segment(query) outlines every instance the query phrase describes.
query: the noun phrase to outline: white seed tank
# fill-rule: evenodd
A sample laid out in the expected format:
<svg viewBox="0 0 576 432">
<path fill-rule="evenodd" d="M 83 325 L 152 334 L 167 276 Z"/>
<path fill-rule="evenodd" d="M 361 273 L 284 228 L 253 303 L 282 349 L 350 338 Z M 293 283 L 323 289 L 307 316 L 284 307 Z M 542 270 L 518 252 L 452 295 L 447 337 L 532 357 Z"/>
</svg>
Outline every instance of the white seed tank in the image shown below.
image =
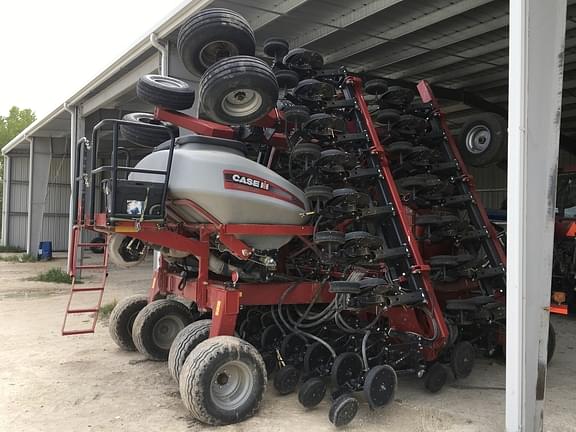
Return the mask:
<svg viewBox="0 0 576 432">
<path fill-rule="evenodd" d="M 303 225 L 308 219 L 303 215 L 308 209 L 308 203 L 303 191 L 273 171 L 245 157 L 242 143 L 236 141 L 192 135 L 179 138 L 174 152 L 169 184 L 169 199 L 190 199 L 224 224 L 272 224 Z M 239 237 L 251 247 L 261 250 L 276 249 L 289 242 L 292 236 L 262 236 L 244 235 Z M 165 170 L 169 151 L 158 149 L 138 162 L 136 168 Z M 205 217 L 187 207 L 180 206 L 177 213 L 188 222 L 208 222 Z M 137 181 L 163 182 L 163 177 L 158 175 L 131 173 L 128 179 Z"/>
</svg>

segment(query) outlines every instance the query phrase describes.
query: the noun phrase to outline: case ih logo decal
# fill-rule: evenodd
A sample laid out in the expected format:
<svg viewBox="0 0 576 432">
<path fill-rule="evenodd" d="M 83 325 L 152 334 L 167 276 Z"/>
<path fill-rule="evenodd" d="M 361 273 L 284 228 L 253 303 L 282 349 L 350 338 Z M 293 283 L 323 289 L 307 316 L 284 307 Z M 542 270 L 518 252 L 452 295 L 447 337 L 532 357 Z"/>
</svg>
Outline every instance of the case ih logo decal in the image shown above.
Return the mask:
<svg viewBox="0 0 576 432">
<path fill-rule="evenodd" d="M 224 185 L 225 189 L 239 190 L 258 194 L 268 196 L 288 202 L 305 210 L 305 204 L 295 195 L 283 188 L 273 183 L 259 177 L 238 171 L 228 170 L 224 170 Z"/>
</svg>

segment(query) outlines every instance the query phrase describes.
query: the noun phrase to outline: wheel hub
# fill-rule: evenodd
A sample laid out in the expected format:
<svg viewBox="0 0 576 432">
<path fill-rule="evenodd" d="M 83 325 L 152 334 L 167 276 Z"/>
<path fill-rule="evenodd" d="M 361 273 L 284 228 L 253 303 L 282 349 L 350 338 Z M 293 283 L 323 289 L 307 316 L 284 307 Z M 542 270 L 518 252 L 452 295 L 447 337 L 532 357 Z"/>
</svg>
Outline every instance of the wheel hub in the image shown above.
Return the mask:
<svg viewBox="0 0 576 432">
<path fill-rule="evenodd" d="M 256 91 L 249 89 L 235 89 L 227 94 L 223 99 L 221 105 L 223 110 L 227 115 L 237 117 L 242 117 L 251 115 L 259 110 L 263 102 L 261 95 Z"/>
<path fill-rule="evenodd" d="M 470 129 L 466 137 L 466 147 L 471 153 L 475 154 L 479 154 L 484 152 L 490 146 L 491 140 L 491 133 L 488 127 L 481 125 L 477 125 Z"/>
<path fill-rule="evenodd" d="M 248 366 L 244 363 L 238 360 L 233 360 L 221 366 L 216 372 L 210 388 L 210 395 L 213 403 L 223 410 L 234 410 L 241 406 L 247 398 L 252 394 L 254 386 L 254 379 Z"/>
<path fill-rule="evenodd" d="M 169 350 L 174 339 L 179 332 L 185 327 L 185 323 L 181 318 L 174 315 L 169 315 L 160 319 L 154 326 L 152 330 L 152 338 L 155 345 L 164 350 Z"/>
<path fill-rule="evenodd" d="M 239 55 L 238 49 L 235 45 L 228 41 L 213 41 L 204 46 L 200 52 L 199 58 L 202 65 L 206 68 L 217 62 L 219 60 L 225 58 Z"/>
</svg>

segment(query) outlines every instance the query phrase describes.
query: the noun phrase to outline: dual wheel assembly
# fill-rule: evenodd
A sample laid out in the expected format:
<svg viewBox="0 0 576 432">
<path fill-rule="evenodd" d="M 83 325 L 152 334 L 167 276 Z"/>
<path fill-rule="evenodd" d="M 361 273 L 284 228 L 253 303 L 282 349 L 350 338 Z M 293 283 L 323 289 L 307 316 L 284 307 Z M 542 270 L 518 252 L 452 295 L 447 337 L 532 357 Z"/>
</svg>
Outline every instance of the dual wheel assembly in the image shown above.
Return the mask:
<svg viewBox="0 0 576 432">
<path fill-rule="evenodd" d="M 211 319 L 201 319 L 194 306 L 190 307 L 181 302 L 170 299 L 161 299 L 148 303 L 146 296 L 136 295 L 125 299 L 116 305 L 110 317 L 109 329 L 111 337 L 120 348 L 129 351 L 137 350 L 151 360 L 160 361 L 168 361 L 168 369 L 174 380 L 178 382 L 183 403 L 196 419 L 206 424 L 217 425 L 235 423 L 251 417 L 257 410 L 261 402 L 266 387 L 267 373 L 263 358 L 251 344 L 237 337 L 223 336 L 209 338 Z"/>
</svg>

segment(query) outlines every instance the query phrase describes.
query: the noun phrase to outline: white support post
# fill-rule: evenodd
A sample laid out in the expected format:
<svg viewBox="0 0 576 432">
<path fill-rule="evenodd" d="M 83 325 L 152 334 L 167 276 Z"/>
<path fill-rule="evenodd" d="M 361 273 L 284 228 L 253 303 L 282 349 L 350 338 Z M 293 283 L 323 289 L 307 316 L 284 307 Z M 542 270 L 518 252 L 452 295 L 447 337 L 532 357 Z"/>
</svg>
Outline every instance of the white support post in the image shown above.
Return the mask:
<svg viewBox="0 0 576 432">
<path fill-rule="evenodd" d="M 51 138 L 45 138 L 33 137 L 30 141 L 29 177 L 28 192 L 28 220 L 26 250 L 28 254 L 36 255 L 41 238 L 46 201 L 52 155 L 52 148 Z"/>
<path fill-rule="evenodd" d="M 2 214 L 2 231 L 1 237 L 2 245 L 7 246 L 9 245 L 10 204 L 12 176 L 11 175 L 11 159 L 9 155 L 4 155 L 3 178 L 3 191 Z"/>
<path fill-rule="evenodd" d="M 554 217 L 562 86 L 566 11 L 566 0 L 510 0 L 509 103 L 507 270 L 506 427 L 507 432 L 534 432 L 543 430 L 543 412 L 546 378 L 546 364 Z"/>
</svg>

